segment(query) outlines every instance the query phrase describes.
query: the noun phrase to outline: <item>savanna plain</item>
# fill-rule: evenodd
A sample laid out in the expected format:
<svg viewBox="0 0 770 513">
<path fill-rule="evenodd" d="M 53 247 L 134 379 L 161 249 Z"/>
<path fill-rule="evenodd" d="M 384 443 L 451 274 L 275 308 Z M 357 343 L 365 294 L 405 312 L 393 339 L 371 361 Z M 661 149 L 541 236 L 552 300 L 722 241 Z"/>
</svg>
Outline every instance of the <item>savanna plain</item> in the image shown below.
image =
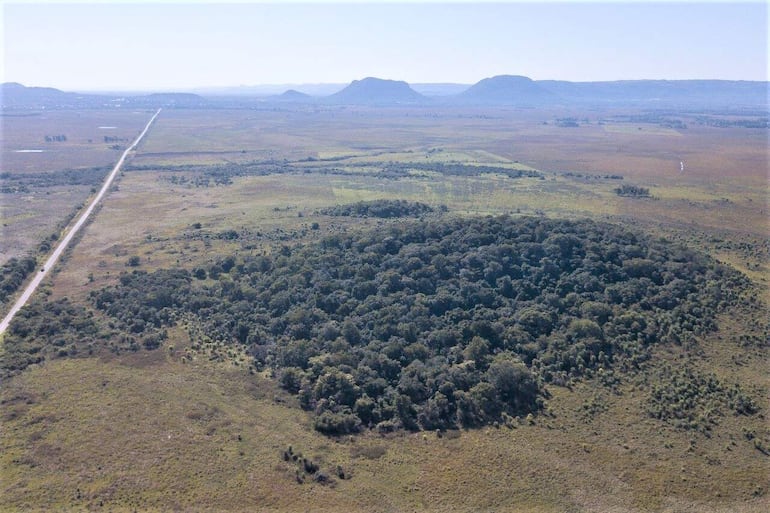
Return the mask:
<svg viewBox="0 0 770 513">
<path fill-rule="evenodd" d="M 238 109 L 164 109 L 125 166 L 97 212 L 49 279 L 2 337 L 1 511 L 285 511 L 758 512 L 770 509 L 770 453 L 767 295 L 768 285 L 767 129 L 702 122 L 704 118 L 733 120 L 737 114 L 619 109 L 557 109 L 295 106 Z M 2 223 L 3 309 L 50 249 L 155 111 L 98 109 L 50 111 L 3 117 Z"/>
</svg>

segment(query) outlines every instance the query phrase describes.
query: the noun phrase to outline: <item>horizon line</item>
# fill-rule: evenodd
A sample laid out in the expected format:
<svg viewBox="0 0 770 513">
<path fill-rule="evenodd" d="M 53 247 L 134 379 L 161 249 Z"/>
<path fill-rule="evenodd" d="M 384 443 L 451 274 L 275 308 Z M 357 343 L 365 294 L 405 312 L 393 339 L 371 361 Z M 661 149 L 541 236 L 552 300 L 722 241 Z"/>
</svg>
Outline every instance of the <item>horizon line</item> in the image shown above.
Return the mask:
<svg viewBox="0 0 770 513">
<path fill-rule="evenodd" d="M 31 85 L 15 80 L 4 80 L 1 85 L 16 84 L 29 88 L 50 88 L 59 90 L 63 92 L 86 93 L 129 92 L 184 92 L 194 90 L 238 89 L 259 88 L 295 87 L 310 86 L 316 87 L 331 86 L 346 86 L 363 79 L 372 78 L 405 82 L 409 85 L 437 85 L 460 86 L 472 86 L 485 79 L 506 76 L 512 76 L 528 78 L 534 82 L 602 83 L 623 82 L 682 82 L 693 81 L 750 82 L 770 84 L 770 80 L 739 79 L 729 78 L 642 78 L 598 80 L 570 80 L 554 78 L 542 79 L 534 79 L 524 75 L 500 74 L 482 78 L 474 82 L 434 81 L 411 81 L 370 76 L 354 79 L 344 82 L 271 82 L 248 84 L 237 84 L 170 86 L 85 86 L 65 87 L 53 85 Z"/>
</svg>

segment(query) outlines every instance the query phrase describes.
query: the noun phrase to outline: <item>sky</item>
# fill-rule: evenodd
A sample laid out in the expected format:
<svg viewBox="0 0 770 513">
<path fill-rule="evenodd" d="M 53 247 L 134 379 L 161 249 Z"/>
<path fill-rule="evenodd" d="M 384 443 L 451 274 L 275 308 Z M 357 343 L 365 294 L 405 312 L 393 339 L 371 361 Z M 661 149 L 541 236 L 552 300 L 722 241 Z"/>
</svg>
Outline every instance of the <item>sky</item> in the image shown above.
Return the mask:
<svg viewBox="0 0 770 513">
<path fill-rule="evenodd" d="M 195 2 L 148 3 L 139 1 L 118 3 L 17 2 L 1 0 L 2 62 L 0 81 L 73 90 L 179 90 L 207 87 L 274 84 L 344 83 L 369 76 L 419 83 L 434 82 L 474 83 L 483 78 L 501 74 L 525 75 L 536 80 L 549 79 L 583 81 L 642 79 L 701 79 L 768 80 L 768 4 L 761 0 L 744 3 L 692 2 L 553 2 L 529 3 L 515 2 L 473 3 L 425 1 L 342 2 L 241 2 L 222 4 Z"/>
</svg>

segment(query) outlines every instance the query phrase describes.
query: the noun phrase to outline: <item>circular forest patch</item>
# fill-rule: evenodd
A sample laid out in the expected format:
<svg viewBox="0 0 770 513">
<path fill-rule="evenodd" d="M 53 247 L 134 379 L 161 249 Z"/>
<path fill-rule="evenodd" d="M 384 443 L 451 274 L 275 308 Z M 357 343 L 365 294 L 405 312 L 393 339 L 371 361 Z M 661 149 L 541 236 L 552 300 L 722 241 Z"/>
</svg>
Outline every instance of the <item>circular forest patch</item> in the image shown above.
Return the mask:
<svg viewBox="0 0 770 513">
<path fill-rule="evenodd" d="M 395 223 L 376 230 L 330 235 L 311 245 L 283 246 L 272 255 L 227 257 L 205 269 L 125 273 L 117 285 L 93 293 L 92 300 L 130 347 L 156 347 L 163 342 L 164 329 L 184 315 L 200 328 L 195 336 L 246 346 L 258 367 L 271 367 L 282 387 L 298 396 L 301 407 L 314 412 L 315 428 L 327 434 L 351 433 L 370 426 L 380 429 L 442 429 L 483 425 L 537 412 L 547 398 L 546 384 L 564 385 L 573 380 L 596 375 L 611 381 L 614 372 L 636 370 L 649 356 L 653 344 L 679 344 L 715 328 L 715 313 L 734 302 L 747 283 L 742 275 L 698 252 L 609 223 L 506 217 L 466 218 L 441 217 Z"/>
</svg>

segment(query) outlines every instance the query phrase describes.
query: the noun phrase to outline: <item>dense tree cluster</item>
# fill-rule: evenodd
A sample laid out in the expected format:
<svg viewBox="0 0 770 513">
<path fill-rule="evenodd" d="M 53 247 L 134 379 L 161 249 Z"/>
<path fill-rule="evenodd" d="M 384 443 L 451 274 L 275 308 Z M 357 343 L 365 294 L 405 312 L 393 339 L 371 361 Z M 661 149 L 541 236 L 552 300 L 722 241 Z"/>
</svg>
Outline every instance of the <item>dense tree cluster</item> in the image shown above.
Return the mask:
<svg viewBox="0 0 770 513">
<path fill-rule="evenodd" d="M 541 172 L 533 170 L 512 169 L 507 167 L 456 163 L 420 162 L 352 162 L 343 167 L 337 167 L 330 163 L 337 159 L 311 159 L 295 162 L 271 160 L 237 163 L 233 162 L 211 165 L 182 165 L 166 166 L 161 170 L 154 166 L 129 164 L 125 167 L 126 171 L 141 171 L 146 170 L 166 172 L 165 178 L 173 184 L 198 187 L 208 187 L 212 185 L 228 185 L 232 183 L 233 178 L 245 176 L 261 176 L 287 174 L 311 174 L 360 177 L 364 168 L 373 177 L 385 179 L 398 179 L 412 176 L 415 171 L 419 172 L 423 171 L 437 173 L 446 176 L 472 177 L 487 174 L 498 174 L 513 178 L 529 177 L 544 178 Z"/>
<path fill-rule="evenodd" d="M 455 162 L 450 163 L 434 162 L 427 163 L 413 162 L 407 162 L 399 163 L 389 162 L 383 171 L 391 173 L 401 171 L 407 174 L 409 170 L 414 170 L 435 172 L 445 176 L 457 176 L 468 177 L 479 176 L 483 174 L 498 174 L 513 178 L 529 177 L 540 178 L 544 177 L 539 171 L 531 170 L 513 169 L 501 166 L 479 165 L 464 164 Z"/>
<path fill-rule="evenodd" d="M 639 186 L 625 184 L 613 190 L 618 196 L 632 197 L 649 197 L 650 193 L 649 189 Z"/>
<path fill-rule="evenodd" d="M 434 209 L 428 205 L 420 202 L 412 202 L 404 200 L 383 200 L 363 201 L 351 204 L 339 205 L 322 209 L 318 212 L 325 215 L 347 217 L 368 217 L 385 218 L 408 217 L 418 217 L 424 214 L 434 212 Z M 442 210 L 446 211 L 446 206 Z"/>
<path fill-rule="evenodd" d="M 603 175 L 586 173 L 571 171 L 563 172 L 563 176 L 567 177 L 576 178 L 584 178 L 588 180 L 597 180 L 601 179 L 610 180 L 623 180 L 625 176 L 617 174 L 605 174 Z"/>
<path fill-rule="evenodd" d="M 88 354 L 93 348 L 95 340 L 100 337 L 98 324 L 94 319 L 94 311 L 83 306 L 74 304 L 65 299 L 53 301 L 34 301 L 20 310 L 4 335 L 3 350 L 0 356 L 0 375 L 7 376 L 22 370 L 28 366 L 50 358 Z"/>
<path fill-rule="evenodd" d="M 37 259 L 31 256 L 19 258 L 12 258 L 0 267 L 0 304 L 5 303 L 10 295 L 16 292 L 30 274 L 35 271 L 37 264 Z"/>
<path fill-rule="evenodd" d="M 347 433 L 372 425 L 383 431 L 394 429 L 438 429 L 479 425 L 537 411 L 546 395 L 545 383 L 564 384 L 579 377 L 597 375 L 611 381 L 613 368 L 635 369 L 648 358 L 653 343 L 687 344 L 691 336 L 713 329 L 715 312 L 730 303 L 747 283 L 740 275 L 705 256 L 664 241 L 649 239 L 615 225 L 527 218 L 491 217 L 474 219 L 438 218 L 387 225 L 375 231 L 334 234 L 308 246 L 283 246 L 272 255 L 224 258 L 205 269 L 125 273 L 119 285 L 93 293 L 94 306 L 111 317 L 117 328 L 152 343 L 162 341 L 162 330 L 183 315 L 197 319 L 207 338 L 247 346 L 258 365 L 271 367 L 283 388 L 298 396 L 301 406 L 315 413 L 315 428 L 326 433 Z"/>
<path fill-rule="evenodd" d="M 361 174 L 354 171 L 325 166 L 317 167 L 295 167 L 291 162 L 268 160 L 243 163 L 231 163 L 211 165 L 186 165 L 166 166 L 162 171 L 169 173 L 180 172 L 184 174 L 170 174 L 163 177 L 173 184 L 194 187 L 224 186 L 232 184 L 233 178 L 247 176 L 263 176 L 301 173 L 306 174 L 337 175 L 348 176 Z M 157 171 L 155 166 L 128 165 L 126 170 L 133 171 L 150 170 Z M 381 178 L 398 178 L 405 175 L 394 175 L 382 172 L 372 174 Z"/>
</svg>

